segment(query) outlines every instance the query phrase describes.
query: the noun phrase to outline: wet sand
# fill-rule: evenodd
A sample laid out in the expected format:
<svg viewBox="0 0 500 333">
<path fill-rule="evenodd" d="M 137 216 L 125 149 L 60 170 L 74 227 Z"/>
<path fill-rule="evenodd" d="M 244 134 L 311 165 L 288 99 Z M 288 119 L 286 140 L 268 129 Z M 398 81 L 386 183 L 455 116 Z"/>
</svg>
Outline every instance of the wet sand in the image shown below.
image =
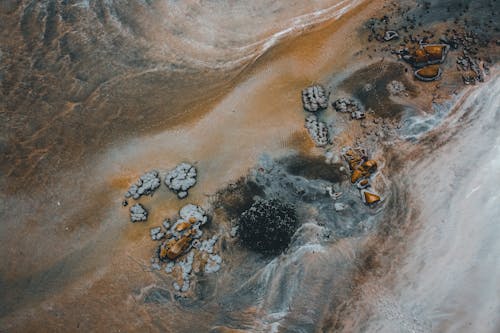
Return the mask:
<svg viewBox="0 0 500 333">
<path fill-rule="evenodd" d="M 177 102 L 183 84 L 171 91 L 179 82 L 175 76 L 166 78 L 165 95 L 155 89 L 159 99 L 153 102 L 140 99 L 118 112 L 112 119 L 122 118 L 128 107 L 140 109 L 126 117 L 116 131 L 91 140 L 89 151 L 83 155 L 69 142 L 68 156 L 75 156 L 76 165 L 42 163 L 30 173 L 6 173 L 8 182 L 19 181 L 21 185 L 2 199 L 2 212 L 7 223 L 1 226 L 2 242 L 0 247 L 4 264 L 1 269 L 2 304 L 0 326 L 9 331 L 39 331 L 40 326 L 49 331 L 87 330 L 96 331 L 164 331 L 181 332 L 208 331 L 216 325 L 264 332 L 281 325 L 281 330 L 313 329 L 304 316 L 311 304 L 317 302 L 318 317 L 327 331 L 335 329 L 330 324 L 332 315 L 344 298 L 350 297 L 354 283 L 351 277 L 360 267 L 371 266 L 357 261 L 369 241 L 356 238 L 343 240 L 317 253 L 303 248 L 293 255 L 269 262 L 248 254 L 237 247 L 228 251 L 226 267 L 215 280 L 207 277 L 200 285 L 217 292 L 207 294 L 206 299 L 176 300 L 169 290 L 170 281 L 163 273 L 150 271 L 149 259 L 156 246 L 149 239 L 149 228 L 168 216 L 173 216 L 182 203 L 163 187 L 152 197 L 141 200 L 151 211 L 149 222 L 143 225 L 128 223 L 128 210 L 121 207 L 121 199 L 129 184 L 146 170 L 157 168 L 164 171 L 185 160 L 195 163 L 199 170 L 199 182 L 190 193 L 189 200 L 209 207 L 213 193 L 238 179 L 257 163 L 263 151 L 278 159 L 297 149 L 320 155 L 306 134 L 299 92 L 305 86 L 316 81 L 332 87 L 361 68 L 382 61 L 360 52 L 365 46 L 358 30 L 366 19 L 380 12 L 382 1 L 365 3 L 298 36 L 280 40 L 279 44 L 245 66 L 214 73 L 183 75 L 181 81 L 192 89 Z M 270 293 L 255 305 L 251 296 L 233 288 L 238 278 L 257 281 L 257 286 L 264 284 Z M 421 93 L 437 89 L 435 84 L 425 87 L 420 83 L 415 83 L 420 94 L 411 102 L 422 113 L 429 112 L 433 94 Z M 278 287 L 289 283 L 290 291 L 295 291 L 293 282 L 308 284 L 319 277 L 318 285 L 311 285 L 303 300 L 297 300 L 292 292 L 283 302 L 283 290 Z M 357 124 L 349 124 L 352 132 L 336 139 L 339 145 L 352 143 L 363 131 Z M 123 95 L 99 101 L 106 93 L 100 89 L 98 97 L 89 99 L 97 105 L 114 105 Z M 174 100 L 173 111 L 166 116 L 156 110 L 142 115 L 143 109 L 150 110 Z M 162 288 L 165 299 L 159 302 L 145 302 L 145 297 L 156 288 Z M 299 280 L 287 279 L 287 272 L 293 272 L 298 264 L 303 273 Z M 126 94 L 144 83 L 127 83 L 122 93 Z M 28 189 L 23 179 L 46 186 Z M 127 134 L 130 120 L 142 127 Z M 35 159 L 48 148 L 32 151 L 28 153 Z M 392 204 L 411 205 L 402 196 Z M 296 307 L 287 312 L 279 313 L 280 305 Z M 387 214 L 405 215 L 389 206 Z M 260 278 L 270 272 L 276 272 L 265 281 Z M 34 161 L 27 159 L 19 163 L 31 166 Z M 154 79 L 146 78 L 154 86 L 162 86 Z M 391 190 L 393 195 L 403 190 L 397 186 Z M 176 118 L 176 110 L 182 110 L 182 118 Z M 75 143 L 82 137 L 74 135 Z M 394 162 L 386 160 L 388 168 Z"/>
</svg>

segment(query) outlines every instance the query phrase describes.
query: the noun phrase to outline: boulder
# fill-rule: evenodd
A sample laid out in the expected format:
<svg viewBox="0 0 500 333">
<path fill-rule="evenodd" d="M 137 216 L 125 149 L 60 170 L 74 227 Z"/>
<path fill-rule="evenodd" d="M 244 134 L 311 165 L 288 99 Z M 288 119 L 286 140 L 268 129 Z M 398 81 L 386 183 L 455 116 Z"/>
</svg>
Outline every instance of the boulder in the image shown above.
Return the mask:
<svg viewBox="0 0 500 333">
<path fill-rule="evenodd" d="M 135 223 L 136 222 L 142 222 L 147 220 L 148 214 L 147 210 L 141 205 L 142 204 L 137 203 L 130 208 L 130 218 L 131 222 Z"/>
<path fill-rule="evenodd" d="M 305 126 L 311 138 L 315 143 L 319 147 L 327 145 L 329 141 L 328 134 L 328 129 L 326 123 L 319 121 L 315 115 L 311 115 L 306 118 L 305 122 Z"/>
<path fill-rule="evenodd" d="M 144 174 L 137 180 L 135 184 L 131 185 L 125 195 L 126 199 L 131 197 L 138 200 L 140 196 L 145 195 L 150 195 L 160 186 L 161 182 L 158 171 L 154 170 Z"/>
<path fill-rule="evenodd" d="M 320 85 L 314 85 L 309 87 L 302 90 L 302 98 L 303 106 L 305 110 L 311 112 L 315 112 L 324 109 L 328 108 L 328 99 L 326 95 L 324 87 Z"/>
<path fill-rule="evenodd" d="M 188 190 L 196 184 L 197 172 L 195 167 L 188 163 L 181 163 L 172 170 L 167 173 L 165 177 L 165 184 L 173 191 L 175 192 L 180 200 L 188 196 Z"/>
</svg>

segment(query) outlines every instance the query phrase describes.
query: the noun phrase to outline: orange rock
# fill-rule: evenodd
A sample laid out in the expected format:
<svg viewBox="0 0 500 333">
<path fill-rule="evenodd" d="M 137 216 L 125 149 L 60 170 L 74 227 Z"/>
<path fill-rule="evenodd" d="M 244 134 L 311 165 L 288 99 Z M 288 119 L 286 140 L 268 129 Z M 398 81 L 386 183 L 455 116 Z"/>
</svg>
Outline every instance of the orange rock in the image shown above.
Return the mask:
<svg viewBox="0 0 500 333">
<path fill-rule="evenodd" d="M 416 71 L 415 72 L 415 76 L 419 79 L 423 81 L 431 81 L 435 80 L 439 78 L 441 74 L 441 70 L 438 65 L 430 65 L 425 67 L 424 67 Z"/>
<path fill-rule="evenodd" d="M 369 182 L 367 179 L 365 179 L 359 182 L 361 183 L 358 183 L 362 186 L 367 186 Z"/>
<path fill-rule="evenodd" d="M 432 45 L 427 45 L 423 46 L 423 49 L 427 55 L 429 61 L 441 61 L 443 58 L 445 54 L 446 50 L 446 45 L 440 44 L 430 44 Z"/>
<path fill-rule="evenodd" d="M 191 223 L 187 222 L 181 222 L 183 223 L 179 223 L 176 227 L 176 231 L 179 232 L 183 231 L 187 229 L 191 226 Z"/>
<path fill-rule="evenodd" d="M 186 235 L 173 243 L 167 250 L 166 255 L 169 259 L 174 260 L 181 255 L 184 251 L 188 249 L 191 243 L 192 239 L 190 235 Z"/>
<path fill-rule="evenodd" d="M 381 200 L 380 196 L 365 190 L 364 192 L 363 190 L 364 202 L 369 205 L 372 204 L 373 204 Z"/>
</svg>

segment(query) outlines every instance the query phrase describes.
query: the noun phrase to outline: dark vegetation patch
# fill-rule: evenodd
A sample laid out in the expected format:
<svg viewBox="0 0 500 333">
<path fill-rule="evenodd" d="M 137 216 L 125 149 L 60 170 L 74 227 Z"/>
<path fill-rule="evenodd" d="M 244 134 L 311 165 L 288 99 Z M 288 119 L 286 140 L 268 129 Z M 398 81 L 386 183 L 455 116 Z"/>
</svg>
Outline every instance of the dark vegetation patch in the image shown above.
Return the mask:
<svg viewBox="0 0 500 333">
<path fill-rule="evenodd" d="M 405 107 L 392 101 L 389 93 L 387 89 L 387 85 L 394 80 L 402 82 L 410 96 L 417 96 L 416 88 L 409 82 L 405 76 L 405 71 L 406 67 L 402 64 L 393 62 L 380 62 L 361 69 L 355 72 L 341 83 L 340 88 L 347 91 L 352 91 L 353 96 L 361 102 L 367 110 L 372 109 L 376 116 L 387 118 L 399 118 Z"/>
<path fill-rule="evenodd" d="M 287 248 L 298 226 L 298 221 L 296 212 L 293 206 L 282 202 L 277 199 L 272 199 L 268 200 L 258 200 L 253 203 L 251 207 L 242 214 L 239 219 L 239 228 L 238 233 L 241 241 L 244 246 L 252 250 L 263 253 L 278 253 Z"/>
<path fill-rule="evenodd" d="M 343 165 L 339 163 L 335 164 L 330 164 L 326 163 L 324 157 L 318 156 L 311 156 L 303 154 L 300 154 L 285 158 L 281 161 L 285 166 L 286 171 L 292 175 L 301 176 L 308 179 L 321 179 L 333 182 L 341 182 L 346 179 L 346 175 L 338 170 Z"/>
</svg>

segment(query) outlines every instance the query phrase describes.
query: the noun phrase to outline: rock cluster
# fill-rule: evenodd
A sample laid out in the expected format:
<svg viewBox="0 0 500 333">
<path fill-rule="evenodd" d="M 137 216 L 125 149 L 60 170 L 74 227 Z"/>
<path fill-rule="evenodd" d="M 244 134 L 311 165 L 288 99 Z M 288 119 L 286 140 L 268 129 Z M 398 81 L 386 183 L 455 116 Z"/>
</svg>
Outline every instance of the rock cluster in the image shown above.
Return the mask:
<svg viewBox="0 0 500 333">
<path fill-rule="evenodd" d="M 347 113 L 351 113 L 351 118 L 359 120 L 365 118 L 366 116 L 364 109 L 360 103 L 353 99 L 345 98 L 339 98 L 332 103 L 332 105 L 337 112 Z"/>
<path fill-rule="evenodd" d="M 314 85 L 309 87 L 302 90 L 302 98 L 303 106 L 305 110 L 311 112 L 315 112 L 319 110 L 326 109 L 328 106 L 328 98 L 326 94 L 323 86 L 319 85 Z"/>
<path fill-rule="evenodd" d="M 147 172 L 140 177 L 135 184 L 131 185 L 125 195 L 126 198 L 130 198 L 139 199 L 140 196 L 145 195 L 150 195 L 160 186 L 161 182 L 159 172 L 155 170 Z"/>
<path fill-rule="evenodd" d="M 221 268 L 222 258 L 215 253 L 215 245 L 218 240 L 217 235 L 207 239 L 201 240 L 203 233 L 200 228 L 208 222 L 208 217 L 202 208 L 193 204 L 188 204 L 179 209 L 179 217 L 173 225 L 168 219 L 163 221 L 162 226 L 150 229 L 151 238 L 156 241 L 161 241 L 152 260 L 152 269 L 159 270 L 165 264 L 165 272 L 170 273 L 177 272 L 179 279 L 172 284 L 175 290 L 181 292 L 187 292 L 190 287 L 190 281 L 194 263 L 198 262 L 196 270 L 204 263 L 201 267 L 207 273 L 215 273 Z"/>
<path fill-rule="evenodd" d="M 249 209 L 242 213 L 239 219 L 239 225 L 238 234 L 241 241 L 245 246 L 253 250 L 264 253 L 276 253 L 284 250 L 289 244 L 293 235 L 297 228 L 298 221 L 294 207 L 282 202 L 277 199 L 272 199 L 268 200 L 256 200 Z"/>
<path fill-rule="evenodd" d="M 326 123 L 319 121 L 315 115 L 311 115 L 306 118 L 305 122 L 305 126 L 310 136 L 317 146 L 320 147 L 327 145 L 329 141 L 328 129 Z"/>
<path fill-rule="evenodd" d="M 351 183 L 356 184 L 356 187 L 360 190 L 361 198 L 365 204 L 370 205 L 380 201 L 381 197 L 373 191 L 369 189 L 370 185 L 370 176 L 375 173 L 377 169 L 377 161 L 368 159 L 368 154 L 363 148 L 343 148 L 343 155 L 349 166 L 351 173 Z"/>
<path fill-rule="evenodd" d="M 136 222 L 142 222 L 147 220 L 148 214 L 147 210 L 140 204 L 138 203 L 130 207 L 130 218 L 131 222 L 135 223 Z"/>
<path fill-rule="evenodd" d="M 178 197 L 181 199 L 187 197 L 189 188 L 193 187 L 196 183 L 197 172 L 195 167 L 190 164 L 186 163 L 181 163 L 172 170 L 167 173 L 165 177 L 165 183 L 172 191 L 176 192 Z"/>
</svg>

